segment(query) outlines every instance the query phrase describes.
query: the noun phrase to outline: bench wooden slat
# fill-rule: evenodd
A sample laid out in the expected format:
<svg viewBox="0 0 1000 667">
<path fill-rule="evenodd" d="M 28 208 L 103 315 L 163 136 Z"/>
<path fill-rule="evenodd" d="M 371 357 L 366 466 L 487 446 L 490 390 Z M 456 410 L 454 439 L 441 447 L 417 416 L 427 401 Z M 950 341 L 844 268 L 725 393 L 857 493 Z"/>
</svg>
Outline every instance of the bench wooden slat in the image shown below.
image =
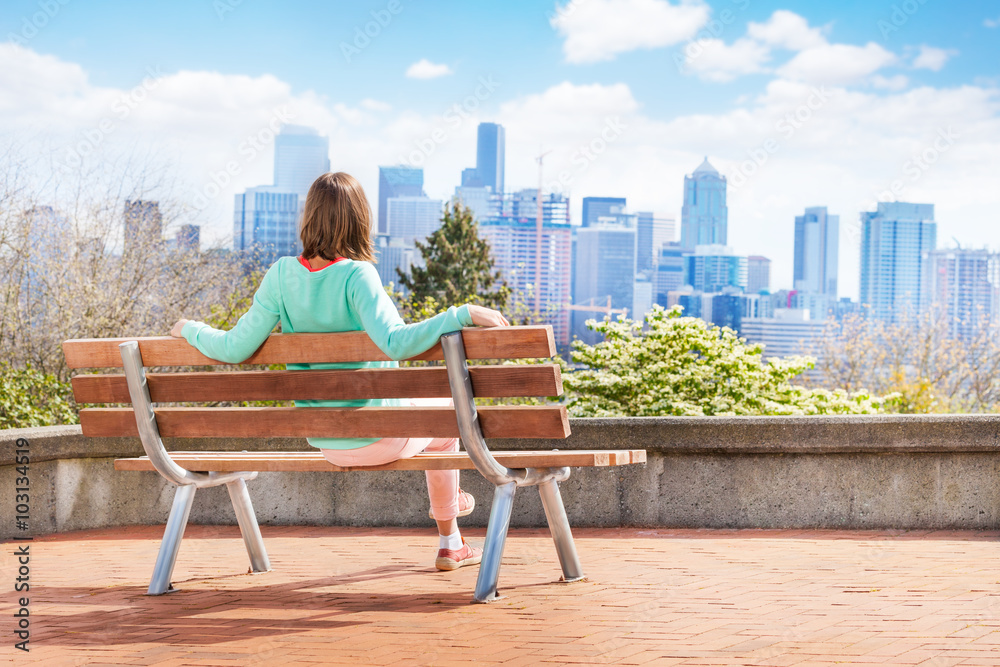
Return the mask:
<svg viewBox="0 0 1000 667">
<path fill-rule="evenodd" d="M 443 366 L 422 368 L 280 371 L 204 372 L 182 373 L 146 373 L 152 402 L 195 402 L 310 399 L 320 400 L 451 397 L 446 370 Z M 562 393 L 561 372 L 556 364 L 524 366 L 470 366 L 474 394 L 481 397 L 556 396 Z M 76 403 L 130 403 L 126 379 L 122 374 L 79 375 L 71 379 Z"/>
<path fill-rule="evenodd" d="M 453 407 L 418 407 L 306 408 L 275 407 L 263 408 L 194 408 L 167 407 L 154 409 L 160 436 L 194 438 L 217 437 L 458 437 L 458 427 Z M 477 409 L 485 438 L 565 438 L 571 433 L 565 408 L 561 406 L 485 406 Z M 84 408 L 79 413 L 83 435 L 115 437 L 138 435 L 134 412 L 131 408 Z"/>
<path fill-rule="evenodd" d="M 244 364 L 272 364 L 382 361 L 389 359 L 364 332 L 272 334 Z M 136 337 L 138 338 L 82 339 L 68 340 L 63 343 L 63 350 L 69 368 L 123 367 L 118 345 L 123 342 L 137 340 L 145 367 L 218 365 L 223 363 L 204 356 L 183 339 L 168 337 Z M 550 358 L 556 354 L 552 328 L 548 325 L 463 329 L 463 336 L 467 358 L 474 359 Z M 443 355 L 440 343 L 413 360 L 442 360 Z"/>
<path fill-rule="evenodd" d="M 348 471 L 413 470 L 475 469 L 467 453 L 424 453 L 384 465 L 360 467 L 339 467 L 327 462 L 319 451 L 311 452 L 173 452 L 170 457 L 182 467 L 194 471 L 212 471 L 225 472 L 253 470 L 257 471 L 310 472 Z M 637 462 L 637 458 L 645 459 L 645 450 L 611 450 L 603 451 L 563 450 L 559 451 L 536 451 L 494 452 L 495 458 L 503 465 L 513 468 L 540 467 L 598 467 L 624 465 Z M 115 470 L 149 471 L 153 469 L 148 457 L 115 460 Z"/>
</svg>

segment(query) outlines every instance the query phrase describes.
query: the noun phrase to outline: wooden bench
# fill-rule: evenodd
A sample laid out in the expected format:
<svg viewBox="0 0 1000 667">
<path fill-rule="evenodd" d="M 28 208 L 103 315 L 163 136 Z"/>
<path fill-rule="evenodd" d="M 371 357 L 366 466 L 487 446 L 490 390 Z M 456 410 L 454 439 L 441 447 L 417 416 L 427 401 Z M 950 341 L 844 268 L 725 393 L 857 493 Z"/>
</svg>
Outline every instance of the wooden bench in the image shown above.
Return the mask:
<svg viewBox="0 0 1000 667">
<path fill-rule="evenodd" d="M 203 366 L 223 363 L 205 357 L 181 338 L 73 339 L 62 344 L 70 368 L 123 368 L 124 374 L 80 374 L 71 381 L 78 404 L 131 403 L 131 407 L 81 408 L 80 420 L 84 436 L 139 436 L 147 456 L 115 461 L 118 470 L 156 470 L 177 488 L 147 594 L 156 595 L 174 590 L 170 580 L 196 489 L 226 484 L 254 572 L 269 571 L 270 565 L 245 483 L 262 471 L 339 471 L 475 469 L 496 486 L 474 598 L 481 602 L 497 599 L 497 581 L 516 487 L 538 486 L 565 582 L 584 579 L 558 486 L 575 466 L 609 466 L 645 462 L 645 450 L 490 452 L 484 438 L 566 438 L 571 431 L 564 406 L 475 406 L 474 397 L 554 396 L 563 392 L 559 367 L 553 364 L 467 365 L 466 358 L 495 360 L 553 357 L 555 348 L 551 327 L 530 326 L 464 330 L 443 336 L 438 345 L 415 359 L 446 361 L 446 366 L 322 370 L 146 373 L 146 367 Z M 166 452 L 160 436 L 190 438 L 227 437 L 461 437 L 464 453 L 427 453 L 385 465 L 346 469 L 329 464 L 319 452 Z M 273 334 L 244 364 L 270 364 L 381 361 L 386 357 L 363 332 L 325 334 Z M 157 403 L 194 403 L 231 401 L 324 400 L 451 397 L 455 407 L 157 407 Z"/>
</svg>

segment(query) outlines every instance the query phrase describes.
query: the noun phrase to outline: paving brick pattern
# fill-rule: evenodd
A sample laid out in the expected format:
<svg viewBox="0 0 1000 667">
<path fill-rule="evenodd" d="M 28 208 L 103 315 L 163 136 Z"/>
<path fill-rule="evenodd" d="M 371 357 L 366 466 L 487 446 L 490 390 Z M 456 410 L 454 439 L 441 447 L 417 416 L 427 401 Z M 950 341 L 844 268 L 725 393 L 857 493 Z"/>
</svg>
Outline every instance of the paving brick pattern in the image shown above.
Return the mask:
<svg viewBox="0 0 1000 667">
<path fill-rule="evenodd" d="M 576 530 L 579 550 L 589 581 L 558 585 L 558 565 L 546 530 L 512 530 L 501 575 L 501 590 L 508 598 L 489 605 L 470 605 L 476 567 L 443 574 L 432 569 L 437 539 L 429 530 L 263 527 L 274 572 L 247 576 L 247 560 L 237 528 L 190 526 L 173 577 L 181 591 L 156 598 L 144 595 L 163 527 L 108 529 L 49 536 L 32 541 L 31 653 L 15 652 L 9 630 L 4 628 L 0 661 L 42 665 L 287 665 L 294 664 L 439 665 L 489 664 L 756 665 L 884 664 L 935 666 L 1000 664 L 1000 534 L 977 532 L 905 532 L 662 530 Z M 4 545 L 3 572 L 11 583 L 15 569 L 10 542 Z M 2 595 L 2 626 L 11 626 L 13 593 Z"/>
</svg>

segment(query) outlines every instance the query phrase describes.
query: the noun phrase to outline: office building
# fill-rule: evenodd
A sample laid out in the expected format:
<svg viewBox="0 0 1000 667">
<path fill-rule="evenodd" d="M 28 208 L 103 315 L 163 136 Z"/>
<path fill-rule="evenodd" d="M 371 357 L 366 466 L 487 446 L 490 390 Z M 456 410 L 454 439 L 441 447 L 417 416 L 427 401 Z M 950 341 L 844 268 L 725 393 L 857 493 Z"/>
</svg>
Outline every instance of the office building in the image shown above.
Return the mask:
<svg viewBox="0 0 1000 667">
<path fill-rule="evenodd" d="M 467 186 L 463 185 L 455 188 L 453 200 L 461 203 L 470 209 L 475 219 L 479 220 L 500 215 L 500 198 L 494 195 L 491 188 L 487 187 Z"/>
<path fill-rule="evenodd" d="M 927 304 L 920 286 L 928 254 L 936 248 L 936 227 L 933 204 L 919 204 L 900 202 L 880 202 L 876 211 L 862 213 L 860 284 L 860 302 L 868 307 L 875 318 L 895 321 L 906 311 L 912 314 L 920 311 Z"/>
<path fill-rule="evenodd" d="M 655 302 L 666 307 L 667 303 L 667 293 L 681 289 L 684 284 L 684 254 L 678 242 L 668 242 L 660 248 L 658 256 L 656 269 Z"/>
<path fill-rule="evenodd" d="M 599 224 L 576 230 L 577 240 L 573 294 L 573 302 L 577 305 L 593 304 L 606 307 L 609 295 L 612 309 L 633 309 L 636 268 L 636 255 L 637 237 L 636 230 L 623 225 Z M 586 319 L 602 319 L 603 314 L 596 312 L 573 311 L 573 334 L 588 343 L 598 342 L 599 336 L 585 327 Z"/>
<path fill-rule="evenodd" d="M 505 192 L 504 172 L 505 168 L 505 131 L 502 125 L 494 123 L 480 123 L 477 130 L 477 150 L 476 175 L 481 186 L 487 186 L 497 193 Z"/>
<path fill-rule="evenodd" d="M 582 204 L 582 219 L 581 223 L 583 227 L 588 227 L 601 222 L 619 222 L 616 217 L 626 211 L 626 198 L 608 197 L 584 197 Z"/>
<path fill-rule="evenodd" d="M 387 199 L 394 197 L 421 197 L 426 196 L 423 189 L 424 175 L 422 169 L 408 166 L 380 166 L 379 171 L 378 210 L 378 220 L 377 233 L 382 234 L 387 233 Z"/>
<path fill-rule="evenodd" d="M 950 336 L 968 339 L 980 331 L 982 327 L 995 325 L 1000 317 L 1000 254 L 984 249 L 958 249 L 929 251 L 925 262 L 923 280 L 924 302 L 935 311 L 935 315 L 944 317 L 948 323 Z"/>
<path fill-rule="evenodd" d="M 405 244 L 413 245 L 415 241 L 423 241 L 440 227 L 443 209 L 443 201 L 421 196 L 399 196 L 386 199 L 386 234 L 395 239 L 401 239 Z"/>
<path fill-rule="evenodd" d="M 196 225 L 189 224 L 180 226 L 175 238 L 175 244 L 177 251 L 197 253 L 200 249 L 200 226 Z"/>
<path fill-rule="evenodd" d="M 694 254 L 684 254 L 685 272 L 685 283 L 691 285 L 695 291 L 706 292 L 721 292 L 727 288 L 735 288 L 739 291 L 746 291 L 748 275 L 748 257 L 737 255 L 730 247 L 719 245 L 700 245 L 695 247 Z"/>
<path fill-rule="evenodd" d="M 795 217 L 794 240 L 794 289 L 800 292 L 827 295 L 836 301 L 837 289 L 839 234 L 839 216 L 828 214 L 827 207 L 812 207 L 805 209 L 804 215 Z"/>
<path fill-rule="evenodd" d="M 762 292 L 770 292 L 770 284 L 771 260 L 766 257 L 757 255 L 752 255 L 747 258 L 748 270 L 748 274 L 746 292 L 749 294 L 756 294 Z"/>
<path fill-rule="evenodd" d="M 417 258 L 417 252 L 414 246 L 401 239 L 391 238 L 387 235 L 379 234 L 375 240 L 376 270 L 383 285 L 393 284 L 398 291 L 407 292 L 400 285 L 401 273 L 408 276 Z"/>
<path fill-rule="evenodd" d="M 685 176 L 681 224 L 681 244 L 683 249 L 690 252 L 698 245 L 726 245 L 728 212 L 727 205 L 727 181 L 709 162 L 707 158 L 691 175 Z"/>
<path fill-rule="evenodd" d="M 147 253 L 162 241 L 162 215 L 157 201 L 139 200 L 126 200 L 124 210 L 124 236 L 123 253 L 128 254 L 133 252 Z"/>
<path fill-rule="evenodd" d="M 807 354 L 816 355 L 815 344 L 825 331 L 825 322 L 811 319 L 806 311 L 799 309 L 776 309 L 772 318 L 743 318 L 739 334 L 751 343 L 760 343 L 764 345 L 764 357 L 782 357 Z"/>
<path fill-rule="evenodd" d="M 297 194 L 280 190 L 274 186 L 259 186 L 247 189 L 244 193 L 235 195 L 234 218 L 234 250 L 251 254 L 250 260 L 264 268 L 283 256 L 298 256 L 303 249 L 298 235 L 299 201 Z"/>
<path fill-rule="evenodd" d="M 495 268 L 507 284 L 530 309 L 534 307 L 537 247 L 535 220 L 494 217 L 479 222 L 479 236 L 489 242 Z M 570 339 L 569 311 L 564 307 L 571 301 L 571 229 L 568 223 L 545 222 L 542 229 L 541 258 L 541 291 L 539 295 L 539 310 L 545 324 L 551 324 L 557 345 L 567 345 Z"/>
<path fill-rule="evenodd" d="M 528 188 L 511 193 L 505 193 L 491 198 L 491 217 L 509 218 L 516 220 L 537 220 L 537 189 Z M 542 201 L 543 222 L 554 224 L 569 224 L 570 219 L 569 204 L 569 197 L 563 194 L 553 192 L 543 194 Z"/>
<path fill-rule="evenodd" d="M 284 125 L 275 139 L 274 168 L 274 186 L 277 191 L 292 192 L 297 194 L 300 205 L 304 205 L 307 193 L 313 182 L 321 175 L 330 171 L 329 148 L 329 139 L 320 135 L 315 129 L 297 125 Z"/>
<path fill-rule="evenodd" d="M 647 280 L 636 280 L 633 286 L 633 304 L 628 310 L 628 316 L 635 321 L 639 322 L 643 321 L 645 314 L 651 310 L 654 303 L 654 290 L 655 284 Z"/>
<path fill-rule="evenodd" d="M 675 219 L 655 216 L 653 212 L 638 212 L 634 215 L 636 220 L 638 253 L 637 262 L 637 272 L 651 272 L 655 269 L 660 248 L 666 243 L 675 241 Z"/>
</svg>

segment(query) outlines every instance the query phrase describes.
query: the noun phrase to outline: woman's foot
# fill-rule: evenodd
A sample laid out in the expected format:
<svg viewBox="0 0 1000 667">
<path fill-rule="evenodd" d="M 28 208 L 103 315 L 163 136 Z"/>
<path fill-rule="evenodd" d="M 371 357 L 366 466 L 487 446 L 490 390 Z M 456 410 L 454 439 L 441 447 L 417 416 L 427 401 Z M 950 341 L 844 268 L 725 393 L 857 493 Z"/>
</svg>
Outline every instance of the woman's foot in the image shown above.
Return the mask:
<svg viewBox="0 0 1000 667">
<path fill-rule="evenodd" d="M 470 494 L 459 489 L 459 511 L 457 515 L 459 517 L 467 516 L 475 509 L 475 498 Z M 429 517 L 434 520 L 435 518 L 432 507 L 429 511 Z"/>
<path fill-rule="evenodd" d="M 457 550 L 445 549 L 439 549 L 435 564 L 436 568 L 443 571 L 448 571 L 457 569 L 467 565 L 480 564 L 482 557 L 482 549 L 477 547 L 473 547 L 465 542 L 463 537 L 461 549 Z"/>
</svg>

